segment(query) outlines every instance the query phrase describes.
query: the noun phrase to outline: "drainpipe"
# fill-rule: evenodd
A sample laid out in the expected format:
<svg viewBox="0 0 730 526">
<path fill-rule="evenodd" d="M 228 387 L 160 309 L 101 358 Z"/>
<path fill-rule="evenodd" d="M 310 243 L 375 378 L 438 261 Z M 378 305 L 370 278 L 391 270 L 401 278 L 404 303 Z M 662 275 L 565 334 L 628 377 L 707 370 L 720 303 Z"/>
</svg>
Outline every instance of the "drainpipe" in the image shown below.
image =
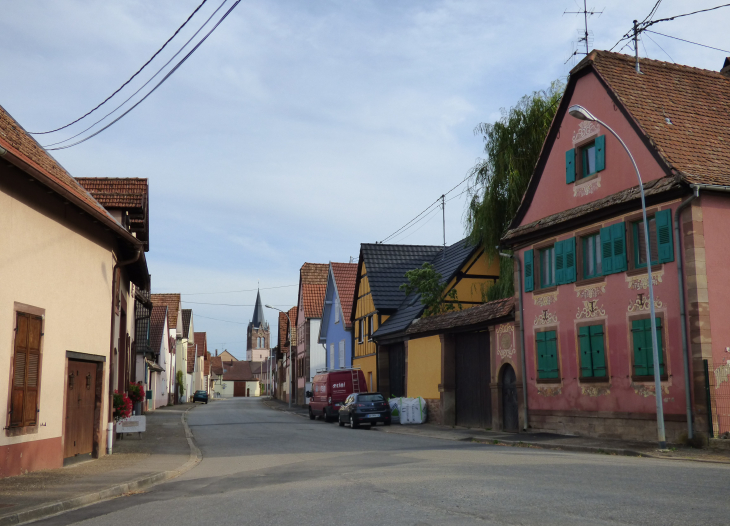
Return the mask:
<svg viewBox="0 0 730 526">
<path fill-rule="evenodd" d="M 682 256 L 681 231 L 681 212 L 695 200 L 699 197 L 699 193 L 700 189 L 726 192 L 730 192 L 730 187 L 717 185 L 690 185 L 694 193 L 688 198 L 681 203 L 675 212 L 674 232 L 675 240 L 675 258 L 677 262 L 679 291 L 682 340 L 684 359 L 684 368 L 686 400 L 687 428 L 688 438 L 693 438 L 692 410 L 691 396 L 690 367 L 690 355 L 687 331 L 686 328 L 686 300 L 684 292 L 684 282 Z"/>
<path fill-rule="evenodd" d="M 109 388 L 110 392 L 109 397 L 108 420 L 107 433 L 107 454 L 111 456 L 112 452 L 113 432 L 114 427 L 113 420 L 113 377 L 111 373 L 111 364 L 113 359 L 114 339 L 114 331 L 115 301 L 114 292 L 116 288 L 116 271 L 120 268 L 135 263 L 141 256 L 143 248 L 138 246 L 136 254 L 133 258 L 123 261 L 119 261 L 114 265 L 112 273 L 113 278 L 112 283 L 111 324 L 110 322 L 110 347 Z"/>
<path fill-rule="evenodd" d="M 518 275 L 517 287 L 518 293 L 518 305 L 520 316 L 520 328 L 522 373 L 523 385 L 523 401 L 524 415 L 523 430 L 526 432 L 528 428 L 528 397 L 527 393 L 525 345 L 524 332 L 524 317 L 522 297 L 522 288 L 521 275 L 522 277 L 521 263 L 519 257 L 501 252 L 499 252 L 499 256 L 513 259 L 517 263 L 518 271 L 517 275 Z M 498 251 L 500 247 L 496 247 Z"/>
</svg>

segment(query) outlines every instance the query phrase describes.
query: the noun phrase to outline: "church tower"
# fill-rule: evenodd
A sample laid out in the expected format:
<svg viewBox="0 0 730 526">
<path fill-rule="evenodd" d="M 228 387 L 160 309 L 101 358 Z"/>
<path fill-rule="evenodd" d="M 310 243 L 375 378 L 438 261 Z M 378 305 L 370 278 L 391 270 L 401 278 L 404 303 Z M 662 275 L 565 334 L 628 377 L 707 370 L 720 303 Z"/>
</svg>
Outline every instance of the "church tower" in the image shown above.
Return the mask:
<svg viewBox="0 0 730 526">
<path fill-rule="evenodd" d="M 270 356 L 270 333 L 269 324 L 265 321 L 263 307 L 259 292 L 257 290 L 257 296 L 252 321 L 248 324 L 247 333 L 247 342 L 246 361 L 263 362 Z"/>
</svg>

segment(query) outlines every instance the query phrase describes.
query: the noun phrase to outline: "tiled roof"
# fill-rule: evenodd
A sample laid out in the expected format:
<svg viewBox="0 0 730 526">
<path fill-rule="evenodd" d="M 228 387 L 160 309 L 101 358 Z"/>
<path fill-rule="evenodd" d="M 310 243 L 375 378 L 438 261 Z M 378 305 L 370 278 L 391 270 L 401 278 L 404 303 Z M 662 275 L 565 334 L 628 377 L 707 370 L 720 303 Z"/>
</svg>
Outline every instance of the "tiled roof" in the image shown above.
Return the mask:
<svg viewBox="0 0 730 526">
<path fill-rule="evenodd" d="M 525 224 L 507 231 L 502 240 L 508 247 L 510 241 L 528 234 L 575 219 L 605 208 L 634 201 L 640 204 L 640 190 L 638 186 L 633 187 L 592 202 L 587 203 L 546 217 L 528 224 Z M 648 198 L 662 193 L 681 188 L 681 183 L 675 178 L 670 176 L 644 183 L 645 196 Z"/>
<path fill-rule="evenodd" d="M 327 264 L 305 263 L 300 270 L 300 279 L 302 283 L 311 284 L 317 284 L 326 285 L 327 281 L 327 275 L 329 266 Z"/>
<path fill-rule="evenodd" d="M 192 309 L 182 309 L 182 324 L 183 338 L 188 338 L 190 330 L 190 324 L 192 317 Z"/>
<path fill-rule="evenodd" d="M 213 356 L 210 360 L 210 367 L 213 373 L 219 376 L 221 376 L 223 373 L 222 359 L 221 356 Z"/>
<path fill-rule="evenodd" d="M 351 318 L 351 314 L 354 301 L 358 265 L 355 263 L 335 263 L 330 263 L 338 293 L 346 330 L 350 330 L 352 325 Z"/>
<path fill-rule="evenodd" d="M 204 376 L 209 376 L 210 374 L 211 358 L 211 353 L 207 350 L 204 356 Z"/>
<path fill-rule="evenodd" d="M 168 309 L 167 305 L 153 305 L 150 315 L 150 345 L 152 352 L 156 353 L 160 352 Z"/>
<path fill-rule="evenodd" d="M 458 327 L 465 327 L 503 318 L 509 316 L 514 309 L 515 301 L 513 297 L 504 299 L 497 300 L 480 305 L 461 311 L 453 312 L 422 318 L 417 320 L 407 329 L 406 333 L 410 335 L 429 332 L 440 331 L 451 329 Z"/>
<path fill-rule="evenodd" d="M 151 294 L 151 300 L 154 305 L 166 305 L 168 308 L 168 319 L 170 328 L 177 328 L 177 318 L 180 305 L 181 297 L 180 293 L 164 293 L 162 294 Z"/>
<path fill-rule="evenodd" d="M 145 210 L 147 208 L 148 192 L 148 180 L 145 178 L 76 178 L 77 181 L 103 206 L 107 209 L 114 208 Z"/>
<path fill-rule="evenodd" d="M 251 362 L 245 361 L 234 361 L 230 362 L 223 362 L 224 371 L 223 376 L 223 381 L 254 381 L 256 380 L 251 370 Z"/>
<path fill-rule="evenodd" d="M 198 354 L 204 356 L 207 352 L 207 332 L 194 332 L 194 339 L 195 343 L 198 347 Z"/>
<path fill-rule="evenodd" d="M 44 149 L 0 106 L 0 146 L 9 152 L 5 155 L 7 161 L 17 165 L 35 177 L 39 177 L 42 183 L 71 201 L 93 215 L 106 225 L 122 236 L 125 241 L 134 245 L 139 245 L 139 241 L 109 214 L 107 210 L 99 203 Z"/>
<path fill-rule="evenodd" d="M 424 263 L 430 261 L 444 249 L 439 246 L 405 245 L 375 244 L 363 243 L 361 247 L 360 259 L 365 265 L 372 296 L 375 308 L 380 311 L 392 311 L 398 308 L 405 298 L 404 292 L 398 287 L 405 282 L 405 273 L 420 266 Z"/>
<path fill-rule="evenodd" d="M 479 248 L 469 244 L 466 238 L 446 248 L 445 254 L 441 249 L 429 262 L 434 266 L 434 270 L 442 276 L 440 283 L 448 282 L 452 280 L 456 274 Z M 415 292 L 405 297 L 395 314 L 389 317 L 375 332 L 373 336 L 375 340 L 402 332 L 417 318 L 421 316 L 425 308 L 420 299 L 420 294 Z M 371 272 L 367 266 L 368 274 Z"/>
<path fill-rule="evenodd" d="M 305 318 L 319 318 L 321 317 L 324 304 L 324 299 L 326 291 L 326 284 L 302 284 L 301 300 L 304 310 L 304 314 Z"/>
<path fill-rule="evenodd" d="M 635 59 L 631 56 L 603 51 L 593 51 L 570 74 L 592 65 L 647 135 L 669 167 L 677 170 L 685 181 L 692 184 L 730 185 L 730 92 L 730 77 L 719 72 L 642 58 L 640 64 L 642 75 L 635 72 Z"/>
<path fill-rule="evenodd" d="M 262 370 L 262 362 L 257 362 L 251 361 L 250 364 L 251 371 L 253 375 L 261 374 Z"/>
<path fill-rule="evenodd" d="M 189 342 L 187 346 L 187 373 L 190 374 L 194 372 L 196 351 L 200 355 L 200 351 L 195 343 Z"/>
</svg>

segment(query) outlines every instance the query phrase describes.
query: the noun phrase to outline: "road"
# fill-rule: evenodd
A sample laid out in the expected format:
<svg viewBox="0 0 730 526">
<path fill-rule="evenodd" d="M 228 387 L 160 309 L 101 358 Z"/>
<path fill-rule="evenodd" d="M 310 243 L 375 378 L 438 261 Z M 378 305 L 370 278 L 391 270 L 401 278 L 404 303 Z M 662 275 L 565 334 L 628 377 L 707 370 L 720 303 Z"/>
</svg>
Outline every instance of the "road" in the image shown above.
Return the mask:
<svg viewBox="0 0 730 526">
<path fill-rule="evenodd" d="M 87 525 L 146 524 L 180 526 L 207 524 L 230 525 L 401 524 L 405 525 L 518 524 L 604 525 L 627 524 L 668 525 L 725 525 L 730 523 L 730 469 L 729 465 L 573 453 L 457 442 L 387 433 L 379 429 L 351 429 L 268 408 L 259 399 L 243 398 L 210 403 L 192 410 L 188 421 L 204 457 L 201 463 L 181 477 L 140 494 L 124 497 L 66 513 L 40 522 L 45 525 L 64 525 L 83 521 Z"/>
</svg>

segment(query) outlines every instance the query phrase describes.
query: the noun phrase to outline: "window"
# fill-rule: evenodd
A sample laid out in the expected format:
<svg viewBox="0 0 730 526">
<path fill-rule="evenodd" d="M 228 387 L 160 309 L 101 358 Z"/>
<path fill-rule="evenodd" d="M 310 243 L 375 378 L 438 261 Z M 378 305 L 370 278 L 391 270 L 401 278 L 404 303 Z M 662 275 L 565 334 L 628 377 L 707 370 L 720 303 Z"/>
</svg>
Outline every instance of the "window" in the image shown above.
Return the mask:
<svg viewBox="0 0 730 526">
<path fill-rule="evenodd" d="M 374 317 L 375 316 L 371 315 L 368 318 L 368 330 L 369 340 L 372 340 L 372 336 L 374 332 Z"/>
<path fill-rule="evenodd" d="M 580 149 L 581 153 L 581 172 L 580 177 L 582 178 L 590 176 L 597 172 L 596 167 L 596 150 L 595 141 L 584 146 Z"/>
<path fill-rule="evenodd" d="M 591 325 L 589 326 L 581 326 L 578 331 L 581 374 L 581 378 L 603 378 L 607 377 L 607 373 L 604 343 L 604 325 Z"/>
<path fill-rule="evenodd" d="M 10 416 L 9 427 L 22 427 L 36 425 L 39 401 L 40 371 L 40 352 L 42 333 L 42 317 L 21 312 L 17 312 L 16 321 L 16 327 L 12 368 L 12 387 L 9 412 Z"/>
<path fill-rule="evenodd" d="M 625 223 L 621 222 L 601 229 L 600 232 L 601 254 L 602 275 L 607 275 L 615 273 L 622 272 L 627 270 L 626 244 L 626 234 Z"/>
<path fill-rule="evenodd" d="M 329 363 L 329 369 L 331 369 L 335 368 L 335 348 L 334 343 L 330 343 Z"/>
<path fill-rule="evenodd" d="M 345 360 L 345 341 L 344 339 L 339 342 L 339 367 L 343 369 L 346 365 Z"/>
<path fill-rule="evenodd" d="M 335 324 L 339 323 L 340 319 L 340 313 L 339 298 L 336 298 L 334 302 L 335 318 Z"/>
<path fill-rule="evenodd" d="M 604 275 L 603 274 L 601 252 L 600 235 L 597 233 L 586 236 L 582 238 L 582 254 L 583 262 L 582 275 L 583 279 L 587 279 Z"/>
<path fill-rule="evenodd" d="M 654 373 L 653 351 L 651 333 L 651 323 L 650 318 L 633 320 L 631 329 L 632 335 L 634 356 L 633 373 L 634 377 L 653 377 Z M 663 353 L 662 330 L 662 318 L 655 317 L 657 342 L 661 377 L 665 375 L 665 370 Z"/>
<path fill-rule="evenodd" d="M 647 253 L 645 240 L 644 223 L 643 221 L 632 223 L 634 246 L 634 268 L 645 268 L 647 264 Z M 649 233 L 650 251 L 652 266 L 659 263 L 657 240 L 656 221 L 653 217 L 649 219 Z"/>
<path fill-rule="evenodd" d="M 556 285 L 555 268 L 555 248 L 553 247 L 544 248 L 539 251 L 540 287 L 544 288 Z"/>
<path fill-rule="evenodd" d="M 365 328 L 364 319 L 360 319 L 358 322 L 358 331 L 359 329 L 358 339 L 359 343 L 363 343 L 364 339 L 364 330 Z"/>
<path fill-rule="evenodd" d="M 541 332 L 536 333 L 537 362 L 538 380 L 559 379 L 559 373 L 556 330 Z"/>
<path fill-rule="evenodd" d="M 571 184 L 578 180 L 589 177 L 605 169 L 605 136 L 597 136 L 595 140 L 582 145 L 576 148 L 566 151 L 566 183 Z"/>
</svg>

